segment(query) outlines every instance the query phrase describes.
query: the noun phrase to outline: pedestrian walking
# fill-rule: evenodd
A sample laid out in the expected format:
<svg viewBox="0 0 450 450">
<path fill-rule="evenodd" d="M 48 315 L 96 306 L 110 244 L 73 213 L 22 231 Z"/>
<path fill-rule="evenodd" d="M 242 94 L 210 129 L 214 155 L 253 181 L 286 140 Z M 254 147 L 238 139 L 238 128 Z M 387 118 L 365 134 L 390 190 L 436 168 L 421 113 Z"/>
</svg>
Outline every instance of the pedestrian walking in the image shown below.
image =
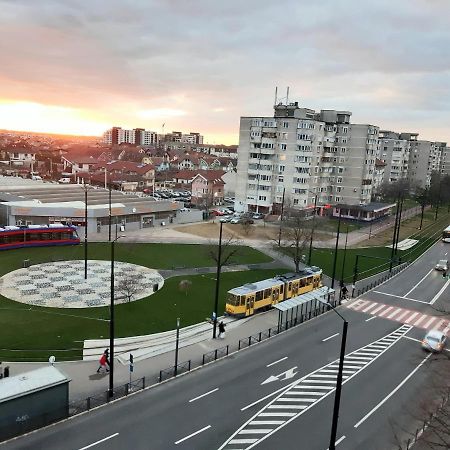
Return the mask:
<svg viewBox="0 0 450 450">
<path fill-rule="evenodd" d="M 341 290 L 341 294 L 343 299 L 347 299 L 348 291 L 347 287 L 344 285 Z"/>
<path fill-rule="evenodd" d="M 99 363 L 99 368 L 97 369 L 97 373 L 100 373 L 101 368 L 105 369 L 105 372 L 109 372 L 109 353 L 108 349 L 106 349 L 100 358 Z"/>
<path fill-rule="evenodd" d="M 219 324 L 219 331 L 218 338 L 223 339 L 225 338 L 225 325 L 222 320 Z"/>
</svg>

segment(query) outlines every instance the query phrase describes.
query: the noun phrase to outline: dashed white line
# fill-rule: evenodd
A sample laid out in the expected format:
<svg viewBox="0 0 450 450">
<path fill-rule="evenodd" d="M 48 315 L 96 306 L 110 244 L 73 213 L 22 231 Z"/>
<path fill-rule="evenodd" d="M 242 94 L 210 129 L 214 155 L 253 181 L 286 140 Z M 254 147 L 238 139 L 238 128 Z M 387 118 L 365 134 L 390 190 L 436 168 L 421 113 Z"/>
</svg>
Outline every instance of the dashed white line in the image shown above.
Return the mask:
<svg viewBox="0 0 450 450">
<path fill-rule="evenodd" d="M 189 399 L 189 403 L 193 402 L 208 395 L 213 393 L 219 390 L 219 388 L 216 388 L 203 394 L 190 400 Z"/>
<path fill-rule="evenodd" d="M 327 341 L 339 335 L 339 333 L 336 333 L 324 339 L 322 339 L 322 343 L 323 342 Z"/>
<path fill-rule="evenodd" d="M 365 320 L 365 322 L 367 322 L 377 318 L 378 317 L 374 315 L 374 316 L 371 317 Z"/>
<path fill-rule="evenodd" d="M 175 442 L 175 445 L 177 445 L 198 434 L 212 427 L 209 425 L 205 427 L 183 438 Z"/>
<path fill-rule="evenodd" d="M 335 442 L 335 446 L 336 446 L 343 441 L 346 437 L 345 435 L 344 435 Z"/>
<path fill-rule="evenodd" d="M 286 356 L 282 358 L 267 365 L 266 366 L 266 367 L 270 367 L 274 365 L 287 359 L 289 358 Z"/>
<path fill-rule="evenodd" d="M 429 304 L 429 302 L 413 299 L 414 298 L 404 297 L 400 296 L 383 292 L 375 290 L 371 291 L 377 293 L 384 295 L 397 298 L 404 299 L 411 301 L 425 304 Z"/>
<path fill-rule="evenodd" d="M 427 360 L 431 355 L 431 353 L 426 356 L 412 372 L 389 394 L 370 411 L 358 422 L 354 425 L 354 428 L 358 428 L 361 424 L 375 412 L 405 384 L 419 369 Z"/>
<path fill-rule="evenodd" d="M 433 305 L 439 298 L 446 289 L 450 284 L 450 280 L 448 280 L 440 290 L 430 302 L 430 305 Z"/>
<path fill-rule="evenodd" d="M 80 450 L 85 450 L 90 448 L 101 443 L 113 438 L 119 435 L 119 433 L 118 432 L 111 435 L 93 443 L 79 449 Z"/>
<path fill-rule="evenodd" d="M 406 293 L 404 297 L 406 298 L 409 294 L 421 284 L 425 279 L 434 269 L 431 269 L 419 282 L 414 285 L 412 289 Z"/>
</svg>

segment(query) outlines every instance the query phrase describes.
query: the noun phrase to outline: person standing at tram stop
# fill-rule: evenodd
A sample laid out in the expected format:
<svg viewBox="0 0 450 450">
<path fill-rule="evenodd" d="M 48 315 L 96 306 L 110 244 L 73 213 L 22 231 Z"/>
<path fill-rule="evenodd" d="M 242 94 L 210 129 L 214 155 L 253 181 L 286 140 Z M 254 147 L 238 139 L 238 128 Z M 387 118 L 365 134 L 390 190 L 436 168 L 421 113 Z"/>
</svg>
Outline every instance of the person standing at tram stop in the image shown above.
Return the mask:
<svg viewBox="0 0 450 450">
<path fill-rule="evenodd" d="M 218 325 L 219 331 L 218 338 L 223 339 L 225 338 L 225 325 L 222 320 Z"/>
</svg>

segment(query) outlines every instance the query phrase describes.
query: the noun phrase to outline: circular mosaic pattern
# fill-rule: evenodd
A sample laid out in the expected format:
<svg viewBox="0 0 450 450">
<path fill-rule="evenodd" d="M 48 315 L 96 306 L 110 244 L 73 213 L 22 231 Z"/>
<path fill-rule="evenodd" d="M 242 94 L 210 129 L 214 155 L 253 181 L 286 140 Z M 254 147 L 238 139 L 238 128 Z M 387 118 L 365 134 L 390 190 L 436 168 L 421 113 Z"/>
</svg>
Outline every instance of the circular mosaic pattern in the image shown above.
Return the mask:
<svg viewBox="0 0 450 450">
<path fill-rule="evenodd" d="M 10 272 L 0 278 L 0 294 L 12 300 L 32 305 L 59 308 L 74 308 L 101 307 L 110 305 L 111 261 L 88 260 L 88 275 L 86 281 L 84 277 L 85 260 L 75 260 L 39 264 Z M 164 283 L 163 277 L 155 270 L 141 266 L 122 262 L 115 262 L 114 266 L 115 304 L 125 303 L 146 297 L 161 289 Z"/>
</svg>

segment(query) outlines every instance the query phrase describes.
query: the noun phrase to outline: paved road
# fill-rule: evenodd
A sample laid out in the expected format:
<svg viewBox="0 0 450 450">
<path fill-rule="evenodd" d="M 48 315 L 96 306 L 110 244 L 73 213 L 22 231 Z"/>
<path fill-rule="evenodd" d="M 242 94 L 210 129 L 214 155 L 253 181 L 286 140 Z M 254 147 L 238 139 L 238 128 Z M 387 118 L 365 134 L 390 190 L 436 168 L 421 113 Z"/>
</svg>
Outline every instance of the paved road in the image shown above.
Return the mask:
<svg viewBox="0 0 450 450">
<path fill-rule="evenodd" d="M 6 449 L 125 449 L 215 449 L 234 450 L 247 448 L 325 450 L 328 446 L 336 371 L 336 359 L 339 353 L 342 322 L 332 311 L 278 336 L 240 352 L 233 356 L 170 382 L 89 413 L 18 439 L 1 447 Z M 417 341 L 423 336 L 423 330 L 393 320 L 352 309 L 351 301 L 340 309 L 349 322 L 345 369 L 346 380 L 343 391 L 338 436 L 340 449 L 396 449 L 392 428 L 403 438 L 403 427 L 414 428 L 414 420 L 404 412 L 427 399 L 431 371 L 425 370 L 429 360 Z M 430 270 L 435 263 L 450 247 L 438 243 L 405 271 L 377 288 L 377 292 L 369 292 L 361 299 L 379 302 L 432 314 L 435 306 L 443 306 L 450 301 L 450 289 L 447 282 Z"/>
</svg>

